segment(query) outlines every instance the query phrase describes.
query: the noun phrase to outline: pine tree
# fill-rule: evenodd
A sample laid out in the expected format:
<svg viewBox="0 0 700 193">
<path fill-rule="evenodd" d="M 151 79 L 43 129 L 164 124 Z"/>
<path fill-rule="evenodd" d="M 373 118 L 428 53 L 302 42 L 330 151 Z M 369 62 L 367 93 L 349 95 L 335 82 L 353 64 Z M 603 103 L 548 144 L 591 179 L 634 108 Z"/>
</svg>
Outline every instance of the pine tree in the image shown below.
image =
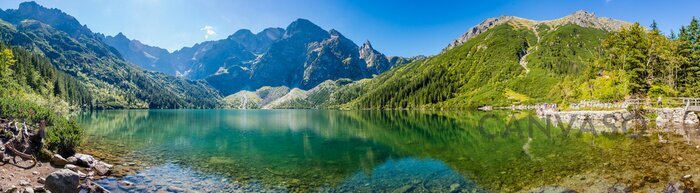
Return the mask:
<svg viewBox="0 0 700 193">
<path fill-rule="evenodd" d="M 697 97 L 700 96 L 700 48 L 700 42 L 697 41 L 700 39 L 700 32 L 697 19 L 693 18 L 691 21 L 689 26 L 681 26 L 677 42 L 678 46 L 676 54 L 679 60 L 680 66 L 678 74 L 678 81 L 681 92 L 687 96 Z"/>
<path fill-rule="evenodd" d="M 611 63 L 612 66 L 616 66 L 621 69 L 627 72 L 629 81 L 629 94 L 636 95 L 645 95 L 650 86 L 649 69 L 650 61 L 648 57 L 649 53 L 649 46 L 651 41 L 649 41 L 647 31 L 636 22 L 634 25 L 628 28 L 624 28 L 618 32 L 615 32 L 603 41 L 603 47 L 608 55 L 607 61 Z"/>
<path fill-rule="evenodd" d="M 651 25 L 650 26 L 651 30 L 654 31 L 660 31 L 658 27 L 657 22 L 654 20 L 653 20 Z"/>
<path fill-rule="evenodd" d="M 676 35 L 674 30 L 671 30 L 670 32 L 669 39 L 674 40 L 678 39 L 677 38 L 677 35 Z"/>
</svg>

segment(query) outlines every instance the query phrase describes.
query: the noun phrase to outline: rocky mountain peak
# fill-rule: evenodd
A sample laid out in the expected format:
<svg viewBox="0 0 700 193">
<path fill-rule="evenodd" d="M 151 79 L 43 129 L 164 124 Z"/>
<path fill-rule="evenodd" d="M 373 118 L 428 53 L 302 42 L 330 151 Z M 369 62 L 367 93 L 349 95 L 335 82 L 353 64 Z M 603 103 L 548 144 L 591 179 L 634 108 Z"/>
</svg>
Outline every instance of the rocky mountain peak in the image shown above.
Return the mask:
<svg viewBox="0 0 700 193">
<path fill-rule="evenodd" d="M 503 16 L 487 19 L 475 26 L 471 28 L 461 36 L 448 45 L 445 51 L 463 44 L 470 39 L 482 33 L 495 26 L 511 22 L 521 24 L 517 26 L 531 27 L 542 24 L 555 28 L 567 24 L 573 24 L 585 27 L 596 28 L 608 31 L 612 31 L 617 30 L 625 26 L 630 25 L 630 23 L 605 17 L 598 17 L 593 13 L 582 10 L 579 10 L 567 16 L 553 20 L 541 21 L 532 20 L 511 16 Z"/>
<path fill-rule="evenodd" d="M 387 70 L 391 68 L 393 65 L 386 56 L 373 48 L 369 40 L 367 40 L 359 49 L 359 58 L 365 61 L 367 67 L 371 74 L 378 74 Z"/>
<path fill-rule="evenodd" d="M 370 41 L 368 40 L 366 40 L 361 47 L 361 51 L 362 49 L 367 50 L 374 50 L 372 46 Z"/>
<path fill-rule="evenodd" d="M 234 38 L 251 38 L 255 36 L 250 30 L 246 29 L 241 29 L 237 31 L 232 35 L 228 37 L 229 39 Z"/>
<path fill-rule="evenodd" d="M 343 35 L 341 34 L 340 33 L 340 32 L 334 29 L 332 29 L 328 31 L 329 35 L 338 37 Z"/>
<path fill-rule="evenodd" d="M 516 17 L 510 16 L 499 16 L 501 17 L 489 18 L 487 19 L 475 26 L 470 29 L 464 34 L 450 43 L 446 49 L 451 49 L 460 45 L 461 45 L 470 39 L 486 31 L 492 27 L 505 23 L 515 18 Z"/>
<path fill-rule="evenodd" d="M 93 35 L 91 31 L 85 26 L 80 24 L 78 20 L 58 9 L 54 8 L 50 9 L 40 5 L 33 1 L 28 2 L 24 2 L 19 5 L 18 9 L 7 9 L 4 14 L 0 14 L 3 20 L 5 20 L 15 24 L 18 24 L 25 20 L 34 20 L 65 32 L 71 35 Z"/>
<path fill-rule="evenodd" d="M 588 27 L 602 29 L 608 31 L 614 31 L 626 26 L 630 25 L 630 23 L 626 22 L 605 17 L 597 17 L 594 13 L 585 11 L 583 10 L 579 10 L 567 16 L 561 18 L 548 21 L 539 22 L 555 27 L 567 24 L 573 24 L 578 25 L 584 27 Z"/>
<path fill-rule="evenodd" d="M 45 8 L 34 1 L 27 1 L 29 2 L 24 2 L 20 3 L 18 10 L 31 10 Z"/>
<path fill-rule="evenodd" d="M 228 39 L 240 44 L 248 50 L 254 53 L 261 53 L 267 50 L 271 44 L 278 40 L 282 38 L 285 29 L 277 28 L 268 28 L 256 34 L 247 29 L 241 29 L 237 31 L 232 35 L 229 36 Z"/>
<path fill-rule="evenodd" d="M 595 17 L 595 14 L 584 10 L 577 10 L 579 11 L 575 11 L 572 15 L 572 16 L 583 17 Z"/>
<path fill-rule="evenodd" d="M 262 31 L 263 32 L 258 33 L 258 36 L 264 36 L 268 39 L 272 40 L 276 40 L 281 39 L 285 32 L 286 31 L 282 28 L 267 28 Z"/>
<path fill-rule="evenodd" d="M 121 39 L 130 40 L 121 32 L 118 33 L 118 34 L 114 36 L 114 38 Z"/>
<path fill-rule="evenodd" d="M 309 39 L 317 41 L 320 39 L 324 39 L 329 36 L 328 32 L 324 30 L 320 27 L 308 20 L 304 19 L 298 19 L 293 22 L 286 28 L 286 32 L 284 36 L 285 38 L 300 37 L 305 39 Z"/>
<path fill-rule="evenodd" d="M 376 52 L 369 41 L 368 39 L 360 48 L 359 50 L 360 58 L 366 60 L 372 58 L 371 54 L 372 55 Z M 369 61 L 368 63 L 370 63 Z"/>
</svg>

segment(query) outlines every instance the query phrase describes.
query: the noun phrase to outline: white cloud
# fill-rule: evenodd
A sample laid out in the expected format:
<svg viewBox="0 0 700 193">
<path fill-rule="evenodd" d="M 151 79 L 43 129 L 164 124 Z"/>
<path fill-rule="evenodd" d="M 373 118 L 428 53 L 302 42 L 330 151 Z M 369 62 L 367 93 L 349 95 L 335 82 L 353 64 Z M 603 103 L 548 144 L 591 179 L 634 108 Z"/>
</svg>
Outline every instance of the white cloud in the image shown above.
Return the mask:
<svg viewBox="0 0 700 193">
<path fill-rule="evenodd" d="M 207 25 L 204 26 L 204 27 L 200 29 L 201 31 L 205 32 L 205 39 L 208 39 L 217 35 L 216 31 L 215 31 L 214 27 Z"/>
</svg>

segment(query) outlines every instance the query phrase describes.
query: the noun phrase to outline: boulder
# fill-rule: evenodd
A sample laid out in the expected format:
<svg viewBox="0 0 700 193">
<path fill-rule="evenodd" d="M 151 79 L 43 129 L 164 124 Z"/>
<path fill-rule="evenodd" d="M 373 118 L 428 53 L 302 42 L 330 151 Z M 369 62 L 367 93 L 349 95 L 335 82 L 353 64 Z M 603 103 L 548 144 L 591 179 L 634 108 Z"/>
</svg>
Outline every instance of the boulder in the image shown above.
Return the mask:
<svg viewBox="0 0 700 193">
<path fill-rule="evenodd" d="M 98 175 L 103 176 L 108 175 L 111 171 L 113 167 L 114 166 L 101 161 L 96 161 L 94 165 L 94 168 Z"/>
<path fill-rule="evenodd" d="M 90 155 L 77 153 L 72 157 L 75 157 L 77 160 L 77 165 L 80 166 L 89 168 L 93 167 L 96 160 Z"/>
<path fill-rule="evenodd" d="M 73 164 L 73 165 L 77 164 L 78 160 L 76 157 L 72 156 L 67 158 L 66 159 L 68 163 L 69 164 Z"/>
<path fill-rule="evenodd" d="M 51 192 L 72 193 L 79 193 L 80 179 L 78 173 L 68 169 L 60 169 L 50 174 L 46 179 L 45 185 L 45 189 Z"/>
<path fill-rule="evenodd" d="M 51 163 L 57 166 L 61 166 L 60 167 L 64 166 L 69 163 L 67 160 L 60 155 L 58 154 L 54 154 L 51 159 Z"/>
<path fill-rule="evenodd" d="M 78 167 L 75 165 L 71 164 L 67 164 L 63 167 L 66 169 L 68 169 L 75 172 L 78 172 Z"/>
</svg>

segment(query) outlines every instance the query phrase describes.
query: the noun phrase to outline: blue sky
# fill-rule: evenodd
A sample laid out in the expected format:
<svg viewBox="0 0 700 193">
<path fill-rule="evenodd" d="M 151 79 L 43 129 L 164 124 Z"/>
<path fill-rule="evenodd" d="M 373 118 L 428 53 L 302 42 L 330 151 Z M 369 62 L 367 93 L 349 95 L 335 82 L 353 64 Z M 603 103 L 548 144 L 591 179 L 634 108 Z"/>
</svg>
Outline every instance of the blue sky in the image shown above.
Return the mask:
<svg viewBox="0 0 700 193">
<path fill-rule="evenodd" d="M 487 18 L 503 15 L 510 15 L 539 20 L 553 19 L 567 15 L 577 10 L 585 10 L 604 16 L 629 21 L 637 21 L 648 26 L 655 18 L 662 30 L 667 31 L 686 24 L 694 16 L 700 16 L 700 0 L 670 0 L 666 1 L 640 0 L 509 0 L 458 1 L 438 0 L 426 1 L 404 0 L 205 0 L 37 0 L 37 2 L 47 7 L 60 9 L 73 16 L 96 32 L 112 35 L 122 32 L 128 37 L 139 40 L 147 44 L 162 47 L 171 51 L 203 41 L 225 38 L 239 29 L 250 29 L 257 32 L 267 27 L 284 27 L 297 18 L 306 18 L 327 30 L 336 29 L 358 44 L 370 40 L 376 49 L 388 55 L 410 56 L 436 54 L 454 39 L 476 24 Z M 1 9 L 16 8 L 22 0 L 1 0 L 0 5 Z"/>
</svg>

